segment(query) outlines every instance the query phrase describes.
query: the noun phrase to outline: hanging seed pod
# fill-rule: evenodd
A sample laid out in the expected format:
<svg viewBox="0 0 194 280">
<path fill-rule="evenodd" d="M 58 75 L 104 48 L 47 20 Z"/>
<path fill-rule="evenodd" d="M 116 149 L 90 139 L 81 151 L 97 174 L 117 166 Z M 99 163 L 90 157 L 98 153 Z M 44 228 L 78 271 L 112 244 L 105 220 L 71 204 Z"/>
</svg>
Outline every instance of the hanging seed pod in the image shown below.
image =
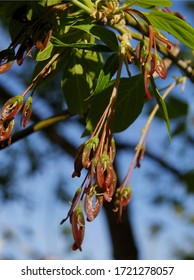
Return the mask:
<svg viewBox="0 0 194 280">
<path fill-rule="evenodd" d="M 72 214 L 70 218 L 71 220 L 72 227 L 72 231 L 75 243 L 73 244 L 72 249 L 75 250 L 79 249 L 81 252 L 82 250 L 81 246 L 84 238 L 85 226 L 85 222 L 84 217 L 82 212 L 81 203 L 79 203 L 75 210 Z"/>
<path fill-rule="evenodd" d="M 30 54 L 34 45 L 34 40 L 33 42 L 32 38 L 29 37 L 23 41 L 18 50 L 16 54 L 16 58 L 18 66 L 21 66 L 26 57 Z"/>
<path fill-rule="evenodd" d="M 14 62 L 14 50 L 12 49 L 8 49 L 0 51 L 0 74 L 2 74 L 9 70 L 13 64 Z"/>
<path fill-rule="evenodd" d="M 10 120 L 6 120 L 4 121 L 0 120 L 0 142 L 2 142 L 8 139 L 9 143 L 8 143 L 9 145 L 11 141 L 11 137 L 12 131 L 14 127 L 15 122 L 14 119 L 8 119 Z"/>
<path fill-rule="evenodd" d="M 91 163 L 91 161 L 98 146 L 99 142 L 99 141 L 98 137 L 94 136 L 94 137 L 86 141 L 85 144 L 82 156 L 82 163 L 84 167 L 84 168 L 88 169 L 90 167 Z"/>
<path fill-rule="evenodd" d="M 32 96 L 29 96 L 25 104 L 22 112 L 21 120 L 21 124 L 23 127 L 27 127 L 26 126 L 28 123 L 30 119 L 32 112 Z"/>
<path fill-rule="evenodd" d="M 112 197 L 115 191 L 117 181 L 117 177 L 115 172 L 112 166 L 110 165 L 109 165 L 106 170 L 106 176 L 104 184 L 104 188 L 105 190 L 104 195 L 104 199 L 109 202 L 112 200 Z"/>
<path fill-rule="evenodd" d="M 80 145 L 76 152 L 75 158 L 74 161 L 74 172 L 72 174 L 72 178 L 77 177 L 75 176 L 80 177 L 81 173 L 82 168 L 83 170 L 82 156 L 84 147 L 84 143 Z"/>
<path fill-rule="evenodd" d="M 97 163 L 96 172 L 97 183 L 102 190 L 104 195 L 104 199 L 109 202 L 110 202 L 114 193 L 116 186 L 117 181 L 117 177 L 111 162 L 108 155 L 107 154 L 103 154 L 100 158 Z"/>
<path fill-rule="evenodd" d="M 8 62 L 1 64 L 0 65 L 0 74 L 2 74 L 9 70 L 13 64 L 15 62 L 13 61 L 8 61 Z"/>
<path fill-rule="evenodd" d="M 67 218 L 65 218 L 59 223 L 62 224 L 72 215 L 72 214 L 76 206 L 77 205 L 81 195 L 82 189 L 80 186 L 75 193 L 75 194 L 71 203 L 71 206 L 66 217 Z"/>
<path fill-rule="evenodd" d="M 102 207 L 103 203 L 103 195 L 99 195 L 93 194 L 92 196 L 89 192 L 89 194 L 86 194 L 85 200 L 84 207 L 87 217 L 87 219 L 89 222 L 95 219 L 98 215 Z M 94 202 L 95 199 L 95 204 Z"/>
<path fill-rule="evenodd" d="M 22 107 L 23 103 L 23 96 L 19 95 L 14 97 L 13 97 L 8 100 L 4 105 L 1 112 L 1 119 L 2 121 L 6 120 L 11 119 L 19 112 Z"/>
<path fill-rule="evenodd" d="M 162 79 L 165 79 L 167 75 L 166 67 L 162 58 L 158 55 L 154 53 L 152 55 L 151 65 L 151 69 L 149 74 L 152 76 L 155 71 Z"/>
</svg>

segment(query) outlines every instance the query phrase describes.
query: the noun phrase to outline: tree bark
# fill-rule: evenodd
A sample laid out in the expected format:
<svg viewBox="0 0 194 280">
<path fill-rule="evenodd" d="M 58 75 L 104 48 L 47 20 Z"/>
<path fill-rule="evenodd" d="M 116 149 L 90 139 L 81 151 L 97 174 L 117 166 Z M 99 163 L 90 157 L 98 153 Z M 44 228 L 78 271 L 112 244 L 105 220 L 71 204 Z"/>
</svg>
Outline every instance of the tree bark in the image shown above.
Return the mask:
<svg viewBox="0 0 194 280">
<path fill-rule="evenodd" d="M 134 236 L 128 208 L 123 211 L 122 219 L 122 223 L 117 223 L 117 219 L 116 216 L 112 210 L 111 203 L 104 203 L 105 212 L 107 217 L 107 220 L 111 237 L 113 252 L 113 259 L 120 260 L 137 260 L 138 258 L 138 253 L 134 238 Z"/>
</svg>

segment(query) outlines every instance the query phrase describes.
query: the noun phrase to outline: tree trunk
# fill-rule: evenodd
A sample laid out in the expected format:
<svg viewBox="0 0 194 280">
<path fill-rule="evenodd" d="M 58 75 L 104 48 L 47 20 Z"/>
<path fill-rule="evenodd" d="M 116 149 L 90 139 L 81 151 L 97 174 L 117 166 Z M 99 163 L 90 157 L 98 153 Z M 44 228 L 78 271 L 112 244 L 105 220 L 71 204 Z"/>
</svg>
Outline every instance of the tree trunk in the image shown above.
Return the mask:
<svg viewBox="0 0 194 280">
<path fill-rule="evenodd" d="M 111 203 L 104 203 L 105 212 L 106 214 L 110 232 L 112 244 L 113 252 L 113 259 L 120 260 L 137 260 L 138 258 L 138 253 L 133 234 L 132 229 L 129 212 L 126 208 L 123 212 L 122 219 L 122 223 L 117 224 L 117 220 L 116 216 L 112 210 Z"/>
</svg>

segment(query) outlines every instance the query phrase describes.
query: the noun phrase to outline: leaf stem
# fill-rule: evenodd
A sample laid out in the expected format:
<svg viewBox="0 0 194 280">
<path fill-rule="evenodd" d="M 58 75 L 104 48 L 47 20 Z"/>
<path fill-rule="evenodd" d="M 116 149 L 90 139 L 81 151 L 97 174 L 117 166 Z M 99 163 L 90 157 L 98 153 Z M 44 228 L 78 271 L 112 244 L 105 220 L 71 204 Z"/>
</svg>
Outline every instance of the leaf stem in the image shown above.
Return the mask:
<svg viewBox="0 0 194 280">
<path fill-rule="evenodd" d="M 71 0 L 71 3 L 75 5 L 83 10 L 90 15 L 91 13 L 92 15 L 93 9 L 91 9 L 91 1 L 86 1 L 88 0 L 82 1 L 82 2 L 86 3 L 84 4 L 77 0 Z M 87 6 L 86 4 L 87 2 Z"/>
<path fill-rule="evenodd" d="M 42 77 L 43 75 L 49 68 L 52 64 L 54 62 L 61 56 L 64 51 L 63 49 L 63 51 L 55 54 L 51 59 L 43 68 L 36 76 L 32 81 L 30 85 L 27 88 L 22 94 L 23 97 L 25 97 L 25 96 L 33 87 L 37 85 L 38 79 Z"/>
<path fill-rule="evenodd" d="M 153 120 L 159 108 L 158 104 L 156 104 L 151 113 L 147 121 L 145 126 L 142 130 L 142 132 L 143 132 L 138 144 L 136 147 L 136 152 L 134 156 L 130 166 L 126 175 L 121 185 L 123 187 L 127 185 L 129 185 L 132 175 L 132 172 L 137 161 L 139 155 L 145 143 L 146 138 L 150 127 Z M 177 81 L 176 81 L 170 85 L 162 96 L 163 101 L 177 84 Z"/>
</svg>

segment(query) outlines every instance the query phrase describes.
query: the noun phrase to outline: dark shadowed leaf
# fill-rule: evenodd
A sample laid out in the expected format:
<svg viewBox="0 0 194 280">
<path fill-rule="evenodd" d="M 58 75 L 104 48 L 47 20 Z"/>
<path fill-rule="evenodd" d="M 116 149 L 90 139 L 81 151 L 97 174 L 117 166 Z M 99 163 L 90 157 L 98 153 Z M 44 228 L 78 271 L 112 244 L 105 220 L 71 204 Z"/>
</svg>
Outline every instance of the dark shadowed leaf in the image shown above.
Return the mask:
<svg viewBox="0 0 194 280">
<path fill-rule="evenodd" d="M 185 116 L 187 115 L 188 109 L 188 104 L 186 102 L 175 97 L 170 96 L 166 102 L 166 105 L 168 109 L 169 118 L 172 119 L 181 118 L 179 117 Z"/>
<path fill-rule="evenodd" d="M 194 171 L 189 171 L 191 172 L 188 172 L 182 175 L 182 177 L 186 184 L 187 190 L 189 193 L 194 193 Z"/>
<path fill-rule="evenodd" d="M 73 26 L 73 27 L 84 31 L 91 35 L 92 35 L 97 39 L 105 43 L 108 47 L 114 51 L 117 51 L 118 49 L 118 43 L 117 39 L 116 34 L 112 31 L 103 26 L 96 25 L 92 24 L 91 25 L 87 24 L 88 25 L 81 25 Z"/>
</svg>

